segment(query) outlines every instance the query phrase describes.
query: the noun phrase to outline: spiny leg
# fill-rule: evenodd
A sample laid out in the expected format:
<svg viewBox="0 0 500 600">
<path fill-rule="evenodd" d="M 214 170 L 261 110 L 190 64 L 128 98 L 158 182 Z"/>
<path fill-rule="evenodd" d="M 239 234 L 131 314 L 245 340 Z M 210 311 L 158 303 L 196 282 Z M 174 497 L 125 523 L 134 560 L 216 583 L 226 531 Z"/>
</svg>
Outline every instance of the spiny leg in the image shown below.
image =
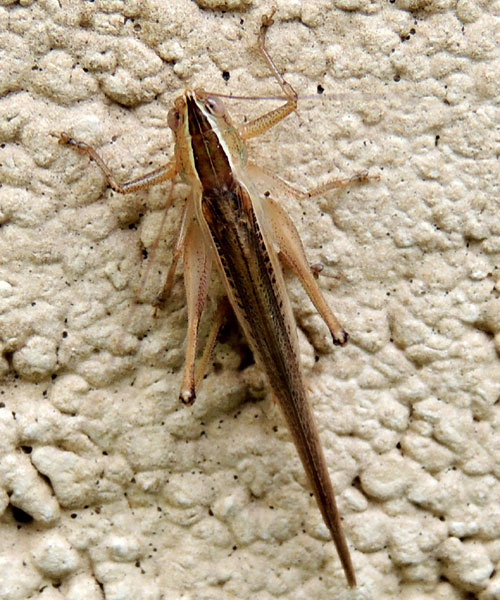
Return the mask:
<svg viewBox="0 0 500 600">
<path fill-rule="evenodd" d="M 122 184 L 118 183 L 113 175 L 111 170 L 95 149 L 85 142 L 77 140 L 63 131 L 59 136 L 58 144 L 62 145 L 66 145 L 70 146 L 80 153 L 88 155 L 99 167 L 103 173 L 109 186 L 118 193 L 123 194 L 134 192 L 138 190 L 145 189 L 166 181 L 172 180 L 177 175 L 177 167 L 175 162 L 171 162 L 140 177 Z"/>
<path fill-rule="evenodd" d="M 349 336 L 328 306 L 317 283 L 319 272 L 323 269 L 322 265 L 309 266 L 300 237 L 295 226 L 284 209 L 275 200 L 265 195 L 262 200 L 264 209 L 271 225 L 275 239 L 279 247 L 280 256 L 295 273 L 299 278 L 304 288 L 326 324 L 330 331 L 334 344 L 343 346 L 348 342 Z M 366 171 L 352 177 L 343 179 L 332 179 L 307 191 L 293 186 L 271 171 L 254 164 L 247 164 L 248 171 L 257 179 L 267 180 L 274 186 L 279 187 L 285 192 L 299 199 L 308 199 L 322 195 L 331 190 L 379 179 L 379 175 L 370 176 Z"/>
<path fill-rule="evenodd" d="M 262 202 L 267 219 L 273 231 L 273 237 L 279 248 L 280 255 L 299 278 L 305 290 L 328 327 L 335 345 L 345 345 L 348 340 L 348 335 L 328 306 L 308 263 L 300 237 L 293 223 L 283 208 L 270 197 L 265 197 Z"/>
<path fill-rule="evenodd" d="M 267 30 L 274 22 L 272 17 L 276 11 L 275 7 L 269 16 L 263 16 L 258 41 L 259 48 L 273 75 L 278 82 L 284 93 L 287 98 L 286 104 L 263 115 L 251 121 L 242 127 L 239 131 L 240 136 L 244 140 L 260 135 L 275 125 L 291 113 L 297 108 L 298 96 L 295 90 L 283 77 L 266 48 L 265 41 Z"/>
<path fill-rule="evenodd" d="M 173 180 L 177 174 L 177 167 L 175 162 L 173 161 L 140 177 L 121 184 L 117 182 L 110 168 L 95 149 L 85 142 L 75 139 L 65 132 L 61 132 L 58 141 L 62 145 L 68 145 L 80 153 L 85 154 L 96 163 L 103 173 L 109 186 L 116 192 L 122 194 L 131 193 L 142 189 L 146 189 L 169 180 Z M 161 305 L 170 290 L 175 272 L 175 268 L 182 251 L 182 247 L 185 235 L 186 209 L 184 209 L 183 218 L 172 262 L 163 291 L 159 294 L 157 304 Z M 167 214 L 173 199 L 171 187 L 157 237 L 153 250 L 157 248 L 160 236 L 166 221 Z M 149 266 L 141 280 L 140 291 L 142 292 L 149 272 Z M 154 250 L 149 263 L 153 264 Z"/>
<path fill-rule="evenodd" d="M 282 120 L 297 108 L 298 96 L 294 88 L 288 83 L 280 72 L 266 47 L 265 40 L 267 31 L 274 22 L 273 17 L 277 9 L 273 7 L 270 15 L 262 17 L 258 41 L 259 48 L 272 73 L 288 99 L 286 104 L 255 119 L 243 126 L 239 131 L 240 137 L 244 140 L 260 135 Z M 371 179 L 379 180 L 379 175 L 369 176 L 366 171 L 349 178 L 340 179 L 332 178 L 325 183 L 306 191 L 295 188 L 269 171 L 263 169 L 267 174 L 278 182 L 290 193 L 298 198 L 310 198 L 322 195 L 328 191 L 357 183 L 364 183 Z"/>
<path fill-rule="evenodd" d="M 174 248 L 172 259 L 162 291 L 158 295 L 154 305 L 161 309 L 169 295 L 174 282 L 175 271 L 185 245 L 188 228 L 193 218 L 192 209 L 192 203 L 189 198 L 184 207 L 181 222 Z"/>
<path fill-rule="evenodd" d="M 316 281 L 318 274 L 313 271 L 308 263 L 300 237 L 295 226 L 286 212 L 272 197 L 264 196 L 262 200 L 265 213 L 273 231 L 274 238 L 279 247 L 280 256 L 299 278 L 306 292 L 317 309 L 330 331 L 334 344 L 344 346 L 347 342 L 349 337 L 327 304 Z M 331 189 L 335 189 L 367 181 L 372 178 L 365 172 L 347 179 L 332 179 L 326 183 L 307 191 L 292 186 L 271 171 L 253 164 L 248 164 L 248 171 L 255 179 L 268 182 L 273 186 L 277 187 L 299 199 L 308 199 L 318 195 L 322 195 Z M 372 179 L 378 179 L 377 175 Z"/>
<path fill-rule="evenodd" d="M 380 179 L 379 175 L 369 175 L 367 170 L 347 178 L 331 178 L 324 183 L 309 190 L 305 190 L 290 184 L 270 170 L 264 167 L 258 166 L 254 163 L 248 163 L 248 169 L 259 178 L 269 180 L 272 185 L 278 187 L 288 194 L 300 200 L 305 199 L 310 199 L 324 194 L 334 189 L 338 189 L 354 185 L 367 183 L 368 181 Z"/>
<path fill-rule="evenodd" d="M 195 363 L 199 323 L 206 299 L 211 269 L 211 258 L 210 253 L 207 249 L 199 225 L 193 220 L 189 223 L 184 245 L 184 276 L 188 315 L 188 326 L 186 344 L 186 357 L 179 399 L 186 405 L 192 405 L 196 399 L 195 380 Z"/>
</svg>

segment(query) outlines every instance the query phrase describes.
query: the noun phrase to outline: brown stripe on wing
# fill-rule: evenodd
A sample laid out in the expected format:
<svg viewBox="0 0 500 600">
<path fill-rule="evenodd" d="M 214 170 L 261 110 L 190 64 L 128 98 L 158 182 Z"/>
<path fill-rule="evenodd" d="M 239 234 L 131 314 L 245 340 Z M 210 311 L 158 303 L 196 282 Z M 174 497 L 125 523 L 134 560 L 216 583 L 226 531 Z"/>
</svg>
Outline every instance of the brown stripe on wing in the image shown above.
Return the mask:
<svg viewBox="0 0 500 600">
<path fill-rule="evenodd" d="M 289 309 L 281 273 L 275 268 L 276 262 L 272 260 L 253 210 L 245 189 L 235 182 L 231 189 L 220 190 L 216 195 L 207 194 L 203 196 L 202 210 L 210 231 L 227 284 L 228 294 L 240 324 L 244 330 L 256 359 L 267 376 L 273 395 L 280 405 L 324 520 L 331 533 L 350 586 L 355 586 L 355 575 L 347 544 L 344 536 L 335 497 L 312 409 L 307 398 L 298 356 L 298 347 L 295 330 L 291 331 L 290 327 L 296 327 L 292 316 L 285 316 Z"/>
</svg>

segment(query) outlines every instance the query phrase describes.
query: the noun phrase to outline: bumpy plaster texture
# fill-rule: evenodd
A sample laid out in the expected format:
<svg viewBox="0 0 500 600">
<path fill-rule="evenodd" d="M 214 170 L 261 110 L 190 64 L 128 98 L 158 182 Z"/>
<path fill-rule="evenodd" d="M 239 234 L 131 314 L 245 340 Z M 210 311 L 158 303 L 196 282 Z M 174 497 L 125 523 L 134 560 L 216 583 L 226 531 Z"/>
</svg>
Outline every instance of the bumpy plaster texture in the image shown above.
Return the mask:
<svg viewBox="0 0 500 600">
<path fill-rule="evenodd" d="M 167 111 L 180 90 L 192 86 L 239 94 L 270 95 L 280 92 L 254 48 L 260 16 L 271 8 L 268 2 L 159 0 L 75 2 L 1 2 L 0 15 L 0 332 L 3 355 L 0 414 L 0 598 L 185 600 L 373 598 L 419 599 L 500 598 L 500 417 L 497 402 L 500 391 L 500 277 L 499 156 L 500 2 L 482 0 L 350 0 L 277 1 L 277 23 L 269 33 L 269 50 L 303 96 L 299 112 L 249 146 L 252 157 L 297 185 L 313 186 L 330 174 L 344 176 L 367 170 L 381 179 L 310 201 L 282 198 L 303 237 L 311 261 L 324 263 L 320 285 L 352 337 L 348 347 L 333 349 L 324 326 L 296 281 L 289 279 L 310 390 L 358 575 L 359 589 L 349 591 L 283 422 L 234 324 L 226 329 L 196 404 L 190 409 L 179 406 L 178 391 L 187 318 L 180 272 L 166 308 L 155 315 L 151 300 L 161 287 L 187 188 L 178 184 L 158 249 L 154 250 L 169 186 L 122 197 L 110 192 L 95 164 L 56 143 L 62 129 L 99 147 L 122 182 L 157 167 L 172 157 L 172 139 L 166 124 Z M 253 116 L 277 104 L 264 101 L 229 104 L 235 119 Z"/>
</svg>

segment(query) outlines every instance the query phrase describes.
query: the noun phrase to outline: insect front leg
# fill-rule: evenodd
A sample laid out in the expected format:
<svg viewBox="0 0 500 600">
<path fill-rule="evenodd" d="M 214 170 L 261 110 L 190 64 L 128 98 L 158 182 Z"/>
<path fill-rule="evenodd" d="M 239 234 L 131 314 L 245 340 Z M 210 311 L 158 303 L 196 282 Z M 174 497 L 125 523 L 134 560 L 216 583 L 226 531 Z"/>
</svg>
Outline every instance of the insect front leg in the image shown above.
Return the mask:
<svg viewBox="0 0 500 600">
<path fill-rule="evenodd" d="M 66 145 L 70 146 L 80 153 L 88 155 L 98 166 L 103 173 L 109 186 L 118 193 L 123 194 L 134 192 L 142 189 L 146 189 L 153 186 L 173 179 L 177 174 L 177 167 L 175 162 L 170 162 L 161 167 L 142 176 L 122 184 L 118 183 L 113 175 L 111 170 L 95 149 L 85 142 L 77 140 L 63 131 L 59 136 L 58 143 L 61 145 Z"/>
<path fill-rule="evenodd" d="M 184 255 L 184 278 L 187 302 L 188 320 L 188 326 L 186 344 L 186 354 L 183 379 L 181 384 L 180 399 L 185 405 L 193 405 L 196 395 L 195 362 L 200 318 L 204 307 L 207 295 L 212 263 L 211 252 L 207 247 L 198 223 L 194 220 L 190 221 L 186 235 Z"/>
<path fill-rule="evenodd" d="M 297 109 L 298 96 L 295 90 L 283 77 L 266 48 L 265 41 L 267 30 L 274 22 L 272 17 L 276 11 L 275 7 L 270 16 L 263 16 L 258 41 L 259 49 L 270 69 L 273 75 L 278 82 L 284 93 L 287 98 L 286 104 L 259 117 L 251 121 L 242 127 L 239 131 L 240 137 L 244 140 L 260 135 L 278 123 L 291 113 Z"/>
</svg>

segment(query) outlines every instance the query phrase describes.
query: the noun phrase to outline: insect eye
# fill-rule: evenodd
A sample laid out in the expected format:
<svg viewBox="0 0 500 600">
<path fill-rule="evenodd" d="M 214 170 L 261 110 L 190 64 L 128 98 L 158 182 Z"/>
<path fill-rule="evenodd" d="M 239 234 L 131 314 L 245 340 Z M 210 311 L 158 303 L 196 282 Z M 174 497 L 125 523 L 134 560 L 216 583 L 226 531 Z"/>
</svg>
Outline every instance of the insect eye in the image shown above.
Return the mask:
<svg viewBox="0 0 500 600">
<path fill-rule="evenodd" d="M 225 108 L 224 104 L 220 98 L 211 96 L 207 96 L 205 100 L 205 107 L 216 117 L 222 117 L 225 113 Z"/>
<path fill-rule="evenodd" d="M 180 123 L 180 114 L 178 110 L 174 108 L 168 112 L 167 121 L 168 126 L 175 132 L 178 128 Z"/>
</svg>

